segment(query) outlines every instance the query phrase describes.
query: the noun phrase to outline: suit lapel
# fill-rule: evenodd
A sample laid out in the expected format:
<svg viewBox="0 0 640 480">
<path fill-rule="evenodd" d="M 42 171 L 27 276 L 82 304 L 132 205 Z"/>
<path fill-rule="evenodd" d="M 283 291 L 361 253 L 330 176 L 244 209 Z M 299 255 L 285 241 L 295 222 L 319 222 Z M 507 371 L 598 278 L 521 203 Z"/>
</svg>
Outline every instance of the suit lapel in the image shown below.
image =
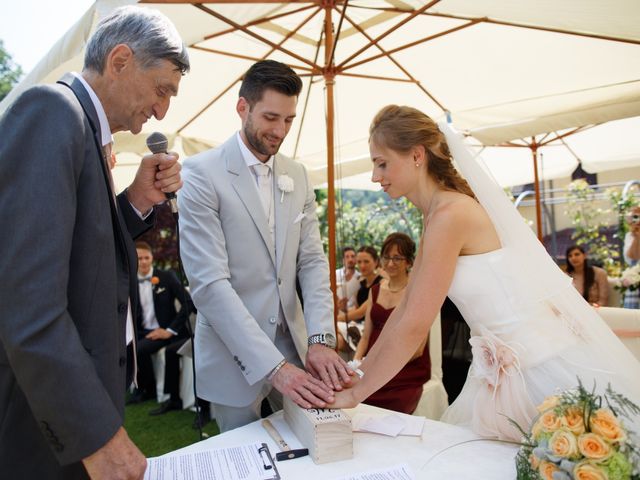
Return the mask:
<svg viewBox="0 0 640 480">
<path fill-rule="evenodd" d="M 274 266 L 276 265 L 273 243 L 270 235 L 266 217 L 255 183 L 255 179 L 245 162 L 237 142 L 237 138 L 235 135 L 224 145 L 228 152 L 226 156 L 227 160 L 227 170 L 236 177 L 231 180 L 232 185 L 253 221 L 261 236 L 269 253 Z"/>
<path fill-rule="evenodd" d="M 118 212 L 115 200 L 115 192 L 112 191 L 107 164 L 104 157 L 104 151 L 102 147 L 98 117 L 97 113 L 88 92 L 78 78 L 68 72 L 57 82 L 70 88 L 78 100 L 84 111 L 93 132 L 93 138 L 97 152 L 97 160 L 102 173 L 108 197 L 112 221 L 115 237 L 115 241 L 120 244 L 121 258 L 127 272 L 135 272 L 137 265 L 133 260 L 131 248 L 128 246 L 125 234 L 128 230 L 123 217 Z M 129 284 L 130 298 L 134 299 L 131 304 L 135 307 L 135 302 L 137 298 L 134 293 L 134 289 L 137 294 L 137 278 L 129 273 Z M 134 379 L 137 368 L 136 359 L 134 355 Z M 135 324 L 133 341 L 135 350 Z"/>
<path fill-rule="evenodd" d="M 278 188 L 278 179 L 280 176 L 287 175 L 287 160 L 280 155 L 276 155 L 274 162 L 274 197 L 275 213 L 276 247 L 276 266 L 278 271 L 283 259 L 283 255 L 286 243 L 288 229 L 290 221 L 291 199 L 291 193 L 282 193 Z"/>
<path fill-rule="evenodd" d="M 101 169 L 105 182 L 106 187 L 109 194 L 109 202 L 111 207 L 112 215 L 117 219 L 115 200 L 115 192 L 112 191 L 106 161 L 104 157 L 104 152 L 100 135 L 98 116 L 88 92 L 78 78 L 68 72 L 57 82 L 64 85 L 71 89 L 82 107 L 93 131 L 94 142 L 96 146 Z M 123 226 L 118 222 L 121 228 Z"/>
</svg>

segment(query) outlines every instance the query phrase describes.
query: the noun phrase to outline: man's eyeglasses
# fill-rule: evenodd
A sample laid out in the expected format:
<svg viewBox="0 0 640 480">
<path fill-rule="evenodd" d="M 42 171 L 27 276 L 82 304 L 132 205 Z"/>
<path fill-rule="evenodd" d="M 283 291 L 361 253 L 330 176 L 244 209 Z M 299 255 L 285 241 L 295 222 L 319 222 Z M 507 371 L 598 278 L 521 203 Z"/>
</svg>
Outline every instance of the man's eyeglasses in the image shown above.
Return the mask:
<svg viewBox="0 0 640 480">
<path fill-rule="evenodd" d="M 391 256 L 393 257 L 387 256 L 382 256 L 382 260 L 384 263 L 388 263 L 392 261 L 396 264 L 397 264 L 401 262 L 406 261 L 406 257 L 400 256 Z"/>
</svg>

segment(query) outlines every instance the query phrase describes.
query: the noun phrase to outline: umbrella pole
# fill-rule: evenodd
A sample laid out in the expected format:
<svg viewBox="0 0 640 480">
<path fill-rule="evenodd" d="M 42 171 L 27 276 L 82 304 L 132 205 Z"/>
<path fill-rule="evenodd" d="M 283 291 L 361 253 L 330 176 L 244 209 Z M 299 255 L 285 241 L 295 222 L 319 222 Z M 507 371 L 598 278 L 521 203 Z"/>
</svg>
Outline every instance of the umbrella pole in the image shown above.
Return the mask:
<svg viewBox="0 0 640 480">
<path fill-rule="evenodd" d="M 541 206 L 541 200 L 539 180 L 538 169 L 537 153 L 537 149 L 538 145 L 536 143 L 535 138 L 533 138 L 533 142 L 530 147 L 532 151 L 534 174 L 535 207 L 536 213 L 537 235 L 539 240 L 542 242 L 543 238 L 542 229 Z"/>
<path fill-rule="evenodd" d="M 334 327 L 337 320 L 337 309 L 336 260 L 336 222 L 335 199 L 334 172 L 334 103 L 333 88 L 335 81 L 335 74 L 333 66 L 333 61 L 331 57 L 334 39 L 331 15 L 332 11 L 331 6 L 328 4 L 325 8 L 325 21 L 324 25 L 325 31 L 325 58 L 324 75 L 326 91 L 327 112 L 326 125 L 327 131 L 326 135 L 327 145 L 327 179 L 328 185 L 327 200 L 328 246 L 330 285 L 334 300 Z"/>
</svg>

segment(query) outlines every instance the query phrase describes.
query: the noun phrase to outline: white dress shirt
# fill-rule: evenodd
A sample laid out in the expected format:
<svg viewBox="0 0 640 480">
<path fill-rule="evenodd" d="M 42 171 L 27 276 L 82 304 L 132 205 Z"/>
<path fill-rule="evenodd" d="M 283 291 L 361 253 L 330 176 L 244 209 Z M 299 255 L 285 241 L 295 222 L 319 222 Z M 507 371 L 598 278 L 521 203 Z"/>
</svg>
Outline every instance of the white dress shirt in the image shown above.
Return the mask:
<svg viewBox="0 0 640 480">
<path fill-rule="evenodd" d="M 140 300 L 143 316 L 142 325 L 145 330 L 153 330 L 160 327 L 156 317 L 153 296 L 153 286 L 151 280 L 153 276 L 153 269 L 152 267 L 148 275 L 142 275 L 138 274 Z"/>
<path fill-rule="evenodd" d="M 262 203 L 268 223 L 270 233 L 274 248 L 275 246 L 275 212 L 273 188 L 273 176 L 274 156 L 270 156 L 267 162 L 261 162 L 249 149 L 245 144 L 239 132 L 238 131 L 237 137 L 241 153 L 250 171 L 254 177 L 257 191 Z M 271 191 L 267 198 L 264 197 L 261 192 L 261 187 L 259 183 L 259 177 L 254 168 L 254 165 L 265 165 L 269 167 L 269 176 Z"/>
</svg>

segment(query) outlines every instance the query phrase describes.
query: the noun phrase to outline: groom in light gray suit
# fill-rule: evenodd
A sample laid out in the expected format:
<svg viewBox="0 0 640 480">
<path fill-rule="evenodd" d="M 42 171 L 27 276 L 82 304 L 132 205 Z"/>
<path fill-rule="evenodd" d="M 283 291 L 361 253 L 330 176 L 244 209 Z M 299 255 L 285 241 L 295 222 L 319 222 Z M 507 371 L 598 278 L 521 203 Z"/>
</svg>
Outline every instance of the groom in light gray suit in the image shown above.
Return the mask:
<svg viewBox="0 0 640 480">
<path fill-rule="evenodd" d="M 303 166 L 277 153 L 295 118 L 297 101 L 302 85 L 300 78 L 286 65 L 270 60 L 255 63 L 244 76 L 236 109 L 242 121 L 242 129 L 219 147 L 186 160 L 183 172 L 184 186 L 179 197 L 181 240 L 181 252 L 198 315 L 195 338 L 198 395 L 212 402 L 220 429 L 226 431 L 259 419 L 259 404 L 266 395 L 274 409 L 279 409 L 284 394 L 304 408 L 323 407 L 334 400 L 333 392 L 350 383 L 351 370 L 336 353 L 332 295 L 329 286 L 328 264 L 321 245 L 314 194 Z M 304 317 L 296 290 L 296 277 L 300 283 L 304 304 Z M 302 369 L 301 359 L 305 359 L 306 371 Z"/>
</svg>

